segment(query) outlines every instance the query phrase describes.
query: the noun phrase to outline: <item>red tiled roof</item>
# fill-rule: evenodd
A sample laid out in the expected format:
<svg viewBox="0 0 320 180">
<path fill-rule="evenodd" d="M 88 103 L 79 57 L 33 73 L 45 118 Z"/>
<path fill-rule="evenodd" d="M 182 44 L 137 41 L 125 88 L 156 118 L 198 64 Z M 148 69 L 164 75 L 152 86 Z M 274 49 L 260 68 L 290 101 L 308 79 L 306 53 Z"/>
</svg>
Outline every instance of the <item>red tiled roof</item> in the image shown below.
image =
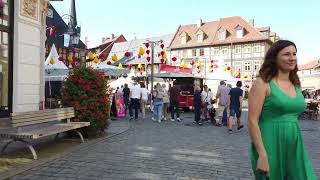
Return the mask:
<svg viewBox="0 0 320 180">
<path fill-rule="evenodd" d="M 123 35 L 122 34 L 118 36 L 116 36 L 112 39 L 107 39 L 106 41 L 99 45 L 95 47 L 89 49 L 99 49 L 97 48 L 105 49 L 108 45 L 109 47 L 109 43 L 110 44 L 117 41 L 120 37 L 123 37 L 125 39 Z"/>
<path fill-rule="evenodd" d="M 207 22 L 202 24 L 198 29 L 197 24 L 183 25 L 179 26 L 175 35 L 169 47 L 170 49 L 191 47 L 204 46 L 234 43 L 238 43 L 251 41 L 270 40 L 266 37 L 255 28 L 248 22 L 238 16 L 232 16 L 234 17 L 222 18 L 218 21 Z M 245 35 L 241 38 L 236 38 L 236 32 L 235 28 L 239 25 L 245 29 Z M 227 32 L 227 36 L 225 40 L 218 40 L 218 30 L 223 27 Z M 199 29 L 203 31 L 206 35 L 202 42 L 197 42 L 197 38 L 196 33 Z M 180 33 L 185 32 L 188 34 L 189 38 L 186 44 L 181 44 L 181 40 Z"/>
<path fill-rule="evenodd" d="M 298 67 L 299 70 L 308 70 L 318 68 L 320 67 L 320 59 L 311 61 L 308 63 L 300 65 Z"/>
</svg>

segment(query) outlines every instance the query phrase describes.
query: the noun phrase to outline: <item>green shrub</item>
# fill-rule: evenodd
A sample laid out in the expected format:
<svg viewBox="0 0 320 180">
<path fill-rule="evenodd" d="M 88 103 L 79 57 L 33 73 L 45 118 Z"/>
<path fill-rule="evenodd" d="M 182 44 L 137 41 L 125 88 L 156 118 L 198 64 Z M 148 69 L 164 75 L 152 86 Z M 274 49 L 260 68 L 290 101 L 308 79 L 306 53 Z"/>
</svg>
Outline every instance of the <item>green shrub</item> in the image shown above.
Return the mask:
<svg viewBox="0 0 320 180">
<path fill-rule="evenodd" d="M 107 77 L 100 71 L 96 71 L 89 67 L 80 66 L 82 67 L 75 67 L 69 74 L 66 80 L 63 84 L 61 92 L 62 92 L 62 105 L 69 107 L 75 107 L 75 117 L 74 121 L 79 121 L 90 122 L 90 126 L 87 130 L 87 135 L 96 137 L 100 136 L 104 133 L 104 129 L 108 127 L 109 123 L 107 119 L 108 111 L 108 106 L 110 94 Z"/>
</svg>

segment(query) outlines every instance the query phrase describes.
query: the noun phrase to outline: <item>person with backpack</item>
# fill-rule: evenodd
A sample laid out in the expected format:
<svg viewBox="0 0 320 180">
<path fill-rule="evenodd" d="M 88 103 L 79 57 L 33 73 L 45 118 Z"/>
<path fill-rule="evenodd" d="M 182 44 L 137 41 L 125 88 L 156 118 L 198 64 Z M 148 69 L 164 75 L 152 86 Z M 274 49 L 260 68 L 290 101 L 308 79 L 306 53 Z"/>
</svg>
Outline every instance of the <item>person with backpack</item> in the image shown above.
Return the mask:
<svg viewBox="0 0 320 180">
<path fill-rule="evenodd" d="M 154 105 L 153 111 L 153 115 L 152 120 L 161 123 L 161 119 L 162 113 L 164 93 L 165 93 L 160 84 L 161 83 L 157 83 L 156 87 L 153 91 L 152 93 L 153 97 L 153 107 Z"/>
</svg>

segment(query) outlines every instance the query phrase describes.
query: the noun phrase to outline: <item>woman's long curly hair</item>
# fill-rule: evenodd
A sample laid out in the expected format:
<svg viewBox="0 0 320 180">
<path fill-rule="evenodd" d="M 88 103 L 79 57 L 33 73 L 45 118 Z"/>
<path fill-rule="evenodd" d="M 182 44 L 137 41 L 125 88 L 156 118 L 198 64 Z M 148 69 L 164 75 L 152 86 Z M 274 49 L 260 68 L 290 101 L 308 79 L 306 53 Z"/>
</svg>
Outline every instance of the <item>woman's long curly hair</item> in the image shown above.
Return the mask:
<svg viewBox="0 0 320 180">
<path fill-rule="evenodd" d="M 293 45 L 297 51 L 296 45 L 292 42 L 287 40 L 279 40 L 273 44 L 267 52 L 265 56 L 264 61 L 259 71 L 259 75 L 258 75 L 261 79 L 267 83 L 268 83 L 272 80 L 271 79 L 278 75 L 278 71 L 279 71 L 277 64 L 277 57 L 279 52 L 283 49 L 289 46 Z M 297 64 L 295 68 L 295 69 L 289 72 L 289 80 L 295 85 L 299 87 L 301 86 L 301 84 L 297 73 L 298 69 Z"/>
</svg>

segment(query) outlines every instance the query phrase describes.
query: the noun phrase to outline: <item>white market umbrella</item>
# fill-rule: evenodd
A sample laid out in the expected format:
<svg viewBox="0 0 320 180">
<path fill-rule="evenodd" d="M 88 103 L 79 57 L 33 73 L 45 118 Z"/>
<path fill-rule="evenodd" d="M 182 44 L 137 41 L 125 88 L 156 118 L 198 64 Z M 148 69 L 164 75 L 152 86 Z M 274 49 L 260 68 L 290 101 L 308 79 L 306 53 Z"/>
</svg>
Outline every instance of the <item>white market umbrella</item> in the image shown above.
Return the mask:
<svg viewBox="0 0 320 180">
<path fill-rule="evenodd" d="M 104 62 L 103 62 L 98 65 L 94 67 L 94 69 L 99 70 L 103 72 L 107 75 L 112 76 L 120 76 L 124 74 L 128 73 L 128 70 L 124 68 L 120 68 L 112 65 L 109 65 Z"/>
</svg>

